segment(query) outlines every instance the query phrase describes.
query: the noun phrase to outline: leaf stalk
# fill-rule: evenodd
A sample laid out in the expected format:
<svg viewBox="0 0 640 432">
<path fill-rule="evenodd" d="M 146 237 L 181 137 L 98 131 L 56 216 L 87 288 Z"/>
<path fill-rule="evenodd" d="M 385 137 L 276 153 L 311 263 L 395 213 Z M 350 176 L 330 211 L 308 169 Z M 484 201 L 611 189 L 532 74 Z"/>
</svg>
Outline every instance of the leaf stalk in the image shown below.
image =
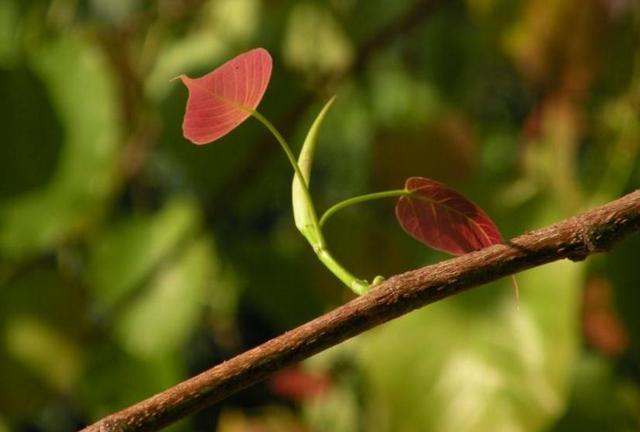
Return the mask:
<svg viewBox="0 0 640 432">
<path fill-rule="evenodd" d="M 338 211 L 353 205 L 364 202 L 385 198 L 406 196 L 411 194 L 411 192 L 404 189 L 399 189 L 397 190 L 393 190 L 371 193 L 350 198 L 340 202 L 332 206 L 327 210 L 324 213 L 320 219 L 319 223 L 320 227 L 323 227 L 327 220 Z"/>
<path fill-rule="evenodd" d="M 301 187 L 303 200 L 310 217 L 310 225 L 301 228 L 302 233 L 308 241 L 321 262 L 337 277 L 355 293 L 358 295 L 364 295 L 369 289 L 369 285 L 366 281 L 356 278 L 335 259 L 328 250 L 321 229 L 307 182 L 296 160 L 290 147 L 284 138 L 273 124 L 265 117 L 256 110 L 252 110 L 250 114 L 267 128 L 276 139 L 285 153 L 292 167 Z"/>
</svg>

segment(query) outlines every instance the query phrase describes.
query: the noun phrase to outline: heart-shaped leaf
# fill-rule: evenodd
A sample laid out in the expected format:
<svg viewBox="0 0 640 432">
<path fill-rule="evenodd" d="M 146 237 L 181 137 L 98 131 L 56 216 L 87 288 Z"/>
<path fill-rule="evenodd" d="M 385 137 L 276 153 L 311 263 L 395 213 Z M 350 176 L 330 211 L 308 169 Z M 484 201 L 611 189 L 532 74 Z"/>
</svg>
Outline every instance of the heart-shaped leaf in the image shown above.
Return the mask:
<svg viewBox="0 0 640 432">
<path fill-rule="evenodd" d="M 178 76 L 188 89 L 189 93 L 183 124 L 183 135 L 195 144 L 205 144 L 215 141 L 230 132 L 250 116 L 260 102 L 266 90 L 271 75 L 272 61 L 270 54 L 264 48 L 256 48 L 239 55 L 201 78 L 193 79 L 184 75 Z"/>
<path fill-rule="evenodd" d="M 421 177 L 412 177 L 406 180 L 405 189 L 411 193 L 398 199 L 396 207 L 396 216 L 400 224 L 405 231 L 418 240 L 435 249 L 455 255 L 460 255 L 502 242 L 501 234 L 494 223 L 482 209 L 459 193 L 437 181 Z"/>
</svg>

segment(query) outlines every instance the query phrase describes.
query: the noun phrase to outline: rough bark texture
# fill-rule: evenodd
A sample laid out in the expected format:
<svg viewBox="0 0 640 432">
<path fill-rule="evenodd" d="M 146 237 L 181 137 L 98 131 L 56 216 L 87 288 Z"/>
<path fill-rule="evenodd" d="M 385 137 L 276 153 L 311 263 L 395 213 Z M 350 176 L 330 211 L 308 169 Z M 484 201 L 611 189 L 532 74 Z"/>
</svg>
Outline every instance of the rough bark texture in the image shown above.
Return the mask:
<svg viewBox="0 0 640 432">
<path fill-rule="evenodd" d="M 165 391 L 105 418 L 82 430 L 89 432 L 156 430 L 225 398 L 261 380 L 283 367 L 302 360 L 380 324 L 428 304 L 508 275 L 560 259 L 583 260 L 591 254 L 608 250 L 616 241 L 633 232 L 640 230 L 640 189 L 619 199 L 548 227 L 524 234 L 507 242 L 436 264 L 391 277 L 370 292 L 320 317 L 218 365 Z"/>
</svg>

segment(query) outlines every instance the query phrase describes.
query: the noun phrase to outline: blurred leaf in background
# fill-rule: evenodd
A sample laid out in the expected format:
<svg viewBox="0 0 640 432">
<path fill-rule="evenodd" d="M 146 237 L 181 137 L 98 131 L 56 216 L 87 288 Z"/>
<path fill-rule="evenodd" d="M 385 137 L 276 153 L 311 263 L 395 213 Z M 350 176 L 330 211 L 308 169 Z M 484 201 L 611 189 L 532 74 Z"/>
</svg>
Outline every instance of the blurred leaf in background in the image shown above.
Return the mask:
<svg viewBox="0 0 640 432">
<path fill-rule="evenodd" d="M 141 1 L 3 0 L 0 9 L 0 431 L 70 431 L 157 392 L 349 300 L 352 296 L 320 265 L 293 225 L 290 200 L 291 170 L 273 138 L 252 120 L 211 146 L 194 147 L 182 138 L 181 123 L 187 94 L 171 79 L 181 74 L 199 76 L 244 50 L 264 46 L 275 57 L 272 80 L 260 108 L 298 149 L 314 116 L 329 97 L 338 95 L 320 133 L 311 190 L 320 210 L 352 195 L 401 187 L 408 176 L 424 176 L 448 183 L 487 210 L 506 238 L 553 222 L 640 187 L 640 93 L 640 7 L 633 0 L 401 0 L 239 0 Z M 382 431 L 631 431 L 640 429 L 640 329 L 637 264 L 640 245 L 636 234 L 608 253 L 582 263 L 560 262 L 520 274 L 521 300 L 517 310 L 507 279 L 429 306 L 338 346 L 171 427 L 175 430 Z M 330 250 L 358 276 L 390 275 L 447 258 L 408 238 L 393 220 L 393 202 L 379 201 L 344 211 L 325 227 Z"/>
<path fill-rule="evenodd" d="M 2 148 L 2 183 L 6 187 L 0 207 L 1 226 L 0 245 L 5 255 L 19 258 L 53 246 L 94 223 L 111 192 L 115 181 L 116 155 L 120 128 L 117 121 L 117 105 L 113 79 L 97 47 L 82 41 L 80 34 L 72 35 L 61 35 L 30 49 L 21 68 L 7 71 L 3 94 L 8 95 L 8 104 L 3 104 L 3 119 L 6 141 Z M 99 99 L 99 104 L 86 102 Z"/>
</svg>

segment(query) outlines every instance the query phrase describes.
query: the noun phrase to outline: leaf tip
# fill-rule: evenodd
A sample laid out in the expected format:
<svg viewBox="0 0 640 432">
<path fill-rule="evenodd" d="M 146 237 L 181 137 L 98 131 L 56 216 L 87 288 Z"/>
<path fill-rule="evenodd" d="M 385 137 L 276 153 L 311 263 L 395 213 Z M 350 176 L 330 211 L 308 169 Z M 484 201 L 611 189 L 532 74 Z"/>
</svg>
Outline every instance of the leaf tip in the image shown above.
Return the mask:
<svg viewBox="0 0 640 432">
<path fill-rule="evenodd" d="M 188 78 L 186 75 L 182 74 L 181 75 L 174 77 L 169 80 L 169 82 L 173 82 L 179 80 L 181 80 L 183 83 L 185 79 L 189 79 Z"/>
</svg>

